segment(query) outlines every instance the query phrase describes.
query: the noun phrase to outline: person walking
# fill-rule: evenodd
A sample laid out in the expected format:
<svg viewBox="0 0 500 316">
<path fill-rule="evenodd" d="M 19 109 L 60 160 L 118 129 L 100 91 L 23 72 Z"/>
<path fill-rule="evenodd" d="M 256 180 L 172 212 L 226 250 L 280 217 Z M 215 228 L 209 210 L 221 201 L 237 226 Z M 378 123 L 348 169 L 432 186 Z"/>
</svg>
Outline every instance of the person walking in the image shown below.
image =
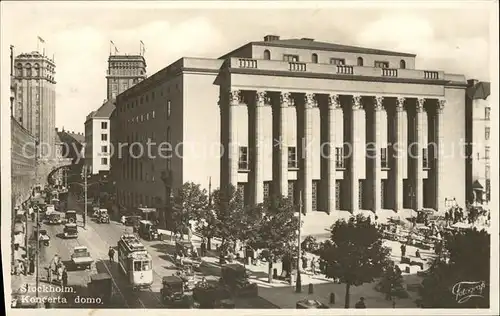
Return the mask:
<svg viewBox="0 0 500 316">
<path fill-rule="evenodd" d="M 316 267 L 317 263 L 314 257 L 311 261 L 311 271 L 313 276 L 316 275 Z"/>
<path fill-rule="evenodd" d="M 31 256 L 29 260 L 29 274 L 32 275 L 35 271 L 35 260 L 33 256 Z"/>
<path fill-rule="evenodd" d="M 401 248 L 401 256 L 404 257 L 405 257 L 406 253 L 406 245 L 404 244 L 402 244 L 400 248 Z"/>
<path fill-rule="evenodd" d="M 114 262 L 114 257 L 115 251 L 110 245 L 108 253 L 109 257 L 109 261 L 112 262 Z"/>
<path fill-rule="evenodd" d="M 68 277 L 67 270 L 65 267 L 62 273 L 62 286 L 65 287 L 67 286 L 68 282 Z"/>
<path fill-rule="evenodd" d="M 204 257 L 206 256 L 206 243 L 204 238 L 203 238 L 200 248 L 201 252 L 201 256 Z"/>
</svg>

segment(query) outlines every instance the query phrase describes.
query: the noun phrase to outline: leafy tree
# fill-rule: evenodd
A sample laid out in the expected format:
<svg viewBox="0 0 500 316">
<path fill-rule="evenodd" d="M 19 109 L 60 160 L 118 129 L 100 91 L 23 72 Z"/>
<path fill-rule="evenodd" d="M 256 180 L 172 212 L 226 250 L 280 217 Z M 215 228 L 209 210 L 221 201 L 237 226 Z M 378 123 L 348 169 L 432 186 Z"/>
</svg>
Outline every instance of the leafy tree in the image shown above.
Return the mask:
<svg viewBox="0 0 500 316">
<path fill-rule="evenodd" d="M 283 258 L 284 255 L 288 255 L 293 252 L 293 247 L 296 237 L 296 232 L 299 227 L 298 217 L 294 216 L 295 207 L 288 198 L 282 197 L 273 197 L 260 204 L 253 207 L 252 213 L 259 217 L 256 227 L 255 233 L 249 240 L 249 244 L 255 249 L 263 249 L 261 255 L 269 264 L 269 282 L 272 282 L 272 270 L 274 261 Z"/>
<path fill-rule="evenodd" d="M 244 226 L 246 213 L 243 204 L 243 198 L 241 193 L 234 186 L 230 185 L 229 186 L 213 191 L 213 212 L 214 210 L 213 226 L 215 229 L 215 235 L 221 238 L 222 242 L 220 250 L 221 254 L 221 262 L 223 254 L 227 251 L 232 250 L 230 246 L 235 244 L 236 241 L 240 239 Z"/>
<path fill-rule="evenodd" d="M 447 254 L 435 259 L 432 264 L 422 283 L 422 287 L 420 293 L 422 306 L 428 308 L 489 308 L 489 302 L 490 258 L 490 235 L 484 230 L 479 231 L 474 228 L 451 234 L 445 237 L 444 247 Z M 460 290 L 472 290 L 473 294 L 479 295 L 468 299 L 461 293 L 456 293 L 460 286 Z M 475 284 L 460 284 L 460 282 L 475 282 Z"/>
<path fill-rule="evenodd" d="M 212 238 L 217 237 L 217 220 L 214 209 L 213 209 L 212 205 L 208 205 L 205 211 L 201 213 L 196 224 L 196 231 L 200 233 L 204 238 L 207 238 L 207 250 L 211 250 L 211 242 Z"/>
<path fill-rule="evenodd" d="M 316 239 L 312 235 L 311 237 L 310 235 L 305 237 L 301 244 L 301 249 L 307 252 L 313 253 L 315 254 L 318 252 L 319 248 L 319 244 Z"/>
<path fill-rule="evenodd" d="M 389 261 L 390 249 L 383 246 L 382 235 L 375 225 L 367 218 L 360 215 L 350 218 L 347 222 L 344 220 L 337 221 L 331 228 L 331 242 L 324 242 L 320 248 L 320 258 L 326 263 L 326 276 L 346 284 L 345 308 L 349 308 L 350 304 L 350 286 L 357 286 L 374 281 L 374 279 L 381 276 Z"/>
<path fill-rule="evenodd" d="M 207 193 L 205 189 L 201 189 L 200 185 L 190 182 L 185 182 L 183 186 L 175 191 L 173 198 L 173 205 L 171 215 L 171 219 L 173 223 L 173 229 L 175 233 L 181 233 L 181 237 L 186 229 L 188 233 L 188 239 L 190 242 L 192 235 L 190 221 L 199 218 L 200 214 L 206 209 L 207 201 Z"/>
<path fill-rule="evenodd" d="M 391 262 L 385 267 L 384 272 L 379 284 L 380 291 L 385 294 L 386 300 L 390 300 L 396 297 L 403 298 L 407 298 L 408 294 L 404 288 L 404 282 L 402 272 L 397 265 L 394 264 L 394 262 Z"/>
</svg>

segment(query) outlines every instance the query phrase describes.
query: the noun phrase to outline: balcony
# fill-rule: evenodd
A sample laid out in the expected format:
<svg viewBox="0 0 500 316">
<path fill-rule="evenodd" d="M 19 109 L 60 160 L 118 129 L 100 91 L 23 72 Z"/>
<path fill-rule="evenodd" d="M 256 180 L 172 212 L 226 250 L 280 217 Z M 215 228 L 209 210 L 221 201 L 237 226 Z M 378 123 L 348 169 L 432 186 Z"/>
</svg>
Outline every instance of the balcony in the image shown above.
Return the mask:
<svg viewBox="0 0 500 316">
<path fill-rule="evenodd" d="M 229 68 L 238 69 L 252 69 L 264 71 L 295 72 L 299 72 L 311 74 L 324 74 L 329 75 L 370 77 L 391 78 L 423 80 L 435 81 L 436 80 L 445 80 L 461 82 L 465 82 L 465 78 L 461 75 L 446 74 L 442 71 L 434 71 L 410 69 L 400 69 L 386 68 L 370 67 L 350 65 L 343 65 L 325 64 L 298 62 L 292 62 L 276 60 L 261 60 L 245 58 L 229 58 L 227 62 Z"/>
</svg>

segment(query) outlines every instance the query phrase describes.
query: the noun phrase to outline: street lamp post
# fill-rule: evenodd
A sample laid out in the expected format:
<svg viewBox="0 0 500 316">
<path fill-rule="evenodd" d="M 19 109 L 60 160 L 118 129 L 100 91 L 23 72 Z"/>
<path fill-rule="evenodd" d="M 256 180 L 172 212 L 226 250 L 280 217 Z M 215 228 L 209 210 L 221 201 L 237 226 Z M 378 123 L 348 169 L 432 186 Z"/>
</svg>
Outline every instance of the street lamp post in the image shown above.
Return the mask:
<svg viewBox="0 0 500 316">
<path fill-rule="evenodd" d="M 301 281 L 301 267 L 300 263 L 301 245 L 301 226 L 302 204 L 302 191 L 300 191 L 299 196 L 299 207 L 298 234 L 298 241 L 297 239 L 298 245 L 297 266 L 296 290 L 297 293 L 301 293 L 302 288 Z"/>
<path fill-rule="evenodd" d="M 36 249 L 35 253 L 36 265 L 36 296 L 38 299 L 39 295 L 38 291 L 39 283 L 39 241 L 40 243 L 39 237 L 40 233 L 39 228 L 39 209 L 37 206 L 36 225 L 36 234 L 37 232 L 36 241 Z"/>
</svg>

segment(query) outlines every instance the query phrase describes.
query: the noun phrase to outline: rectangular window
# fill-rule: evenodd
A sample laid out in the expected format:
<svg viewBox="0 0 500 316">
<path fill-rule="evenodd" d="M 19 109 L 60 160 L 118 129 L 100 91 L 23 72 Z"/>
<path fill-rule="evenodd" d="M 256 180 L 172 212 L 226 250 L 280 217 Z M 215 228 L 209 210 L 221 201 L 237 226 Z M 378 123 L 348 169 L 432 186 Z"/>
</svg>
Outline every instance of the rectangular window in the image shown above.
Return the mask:
<svg viewBox="0 0 500 316">
<path fill-rule="evenodd" d="M 381 154 L 380 152 L 381 158 L 381 168 L 388 168 L 387 150 L 387 148 L 381 148 Z"/>
<path fill-rule="evenodd" d="M 337 65 L 345 65 L 345 59 L 337 58 L 331 58 L 330 60 L 330 64 Z"/>
<path fill-rule="evenodd" d="M 101 122 L 101 129 L 107 129 L 107 122 Z"/>
<path fill-rule="evenodd" d="M 488 160 L 490 159 L 490 147 L 488 146 L 486 147 L 485 148 L 485 159 Z"/>
<path fill-rule="evenodd" d="M 101 158 L 101 164 L 103 165 L 107 165 L 108 161 L 108 159 L 106 158 Z"/>
<path fill-rule="evenodd" d="M 485 140 L 489 140 L 490 138 L 490 127 L 485 127 Z"/>
<path fill-rule="evenodd" d="M 422 154 L 423 168 L 429 168 L 428 150 L 428 149 L 429 148 L 423 148 L 422 150 Z"/>
<path fill-rule="evenodd" d="M 108 136 L 107 134 L 101 134 L 101 140 L 103 141 L 107 141 L 108 139 L 107 135 Z"/>
<path fill-rule="evenodd" d="M 490 107 L 486 107 L 485 110 L 485 120 L 490 120 L 490 113 L 491 109 Z"/>
<path fill-rule="evenodd" d="M 283 56 L 283 60 L 285 61 L 292 62 L 298 62 L 299 60 L 299 56 L 297 55 L 284 54 Z"/>
<path fill-rule="evenodd" d="M 335 148 L 336 162 L 336 168 L 340 169 L 344 168 L 344 163 L 343 148 L 341 147 L 337 147 Z"/>
<path fill-rule="evenodd" d="M 379 68 L 389 68 L 389 63 L 385 61 L 375 61 L 374 63 L 374 67 Z"/>
<path fill-rule="evenodd" d="M 171 102 L 172 101 L 168 100 L 166 105 L 166 109 L 167 119 L 169 119 L 171 114 Z"/>
<path fill-rule="evenodd" d="M 249 170 L 249 162 L 248 147 L 239 147 L 239 169 L 242 170 Z"/>
<path fill-rule="evenodd" d="M 107 153 L 108 151 L 107 152 L 108 146 L 101 146 L 101 152 L 103 153 Z"/>
<path fill-rule="evenodd" d="M 297 153 L 296 147 L 288 147 L 288 168 L 298 168 Z"/>
</svg>

